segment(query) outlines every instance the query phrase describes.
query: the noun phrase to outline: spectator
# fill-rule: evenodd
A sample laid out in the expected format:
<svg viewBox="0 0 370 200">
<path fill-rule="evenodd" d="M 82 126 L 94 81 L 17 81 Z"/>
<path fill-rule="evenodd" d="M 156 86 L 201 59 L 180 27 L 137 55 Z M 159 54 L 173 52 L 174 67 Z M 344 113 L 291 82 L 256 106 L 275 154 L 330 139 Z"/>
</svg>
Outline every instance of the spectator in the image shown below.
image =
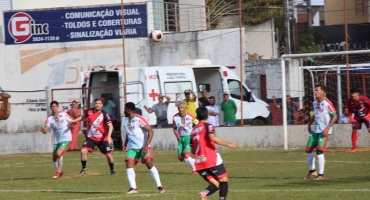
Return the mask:
<svg viewBox="0 0 370 200">
<path fill-rule="evenodd" d="M 206 106 L 206 107 L 208 111 L 208 123 L 214 126 L 219 126 L 219 108 L 216 104 L 215 106 L 215 100 L 214 96 L 212 96 L 208 98 L 210 105 Z"/>
<path fill-rule="evenodd" d="M 158 103 L 153 105 L 152 108 L 148 108 L 145 104 L 144 106 L 145 110 L 149 113 L 153 113 L 154 112 L 157 118 L 156 127 L 160 128 L 163 127 L 167 127 L 168 125 L 167 112 L 171 97 L 160 94 L 158 94 Z M 166 98 L 166 102 L 163 102 L 163 97 Z"/>
<path fill-rule="evenodd" d="M 236 124 L 236 119 L 235 115 L 237 111 L 237 107 L 234 101 L 230 99 L 229 98 L 229 94 L 228 92 L 224 92 L 224 99 L 221 104 L 221 109 L 224 113 L 224 126 L 235 126 Z"/>
<path fill-rule="evenodd" d="M 116 118 L 118 109 L 114 102 L 111 100 L 107 99 L 107 97 L 106 96 L 102 96 L 101 99 L 103 103 L 103 107 L 102 109 L 106 112 L 107 112 L 110 118 L 112 119 Z"/>
<path fill-rule="evenodd" d="M 198 100 L 199 107 L 203 107 L 201 106 L 205 107 L 210 105 L 209 99 L 208 97 L 208 93 L 206 89 L 202 90 L 202 97 L 198 99 Z"/>
<path fill-rule="evenodd" d="M 74 124 L 70 124 L 70 129 L 72 133 L 72 139 L 70 147 L 70 151 L 78 151 L 78 134 L 80 130 L 80 122 Z M 71 109 L 67 111 L 67 114 L 74 120 L 79 117 L 81 116 L 81 112 L 79 108 L 78 103 L 75 101 L 73 101 L 71 105 L 72 105 Z"/>
<path fill-rule="evenodd" d="M 295 103 L 292 102 L 291 99 L 290 95 L 286 95 L 287 111 L 287 124 L 293 125 L 295 121 L 295 111 L 297 111 L 299 110 Z M 272 97 L 275 108 L 282 109 L 284 106 L 281 104 L 277 104 L 275 95 L 272 96 Z"/>
<path fill-rule="evenodd" d="M 299 116 L 297 122 L 297 124 L 307 124 L 309 123 L 311 119 L 309 115 L 310 114 L 306 112 L 302 109 L 300 109 L 299 112 Z"/>
<path fill-rule="evenodd" d="M 196 117 L 196 106 L 195 101 L 196 103 L 197 98 L 196 94 L 190 89 L 184 91 L 185 99 L 181 101 L 185 104 L 186 113 L 190 114 L 195 117 Z M 176 97 L 175 106 L 178 107 L 178 97 L 180 96 L 178 92 L 176 95 Z M 192 94 L 192 98 L 190 98 L 190 94 Z"/>
<path fill-rule="evenodd" d="M 350 123 L 349 119 L 348 108 L 346 107 L 343 108 L 343 113 L 339 118 L 338 123 Z"/>
</svg>

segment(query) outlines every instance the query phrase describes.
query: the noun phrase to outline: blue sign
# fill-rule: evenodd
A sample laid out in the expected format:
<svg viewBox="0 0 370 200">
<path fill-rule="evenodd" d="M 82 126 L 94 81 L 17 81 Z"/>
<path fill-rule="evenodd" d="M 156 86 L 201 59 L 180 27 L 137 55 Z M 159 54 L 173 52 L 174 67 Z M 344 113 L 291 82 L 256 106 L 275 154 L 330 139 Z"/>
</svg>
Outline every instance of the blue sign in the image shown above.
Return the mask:
<svg viewBox="0 0 370 200">
<path fill-rule="evenodd" d="M 103 7 L 75 8 L 71 9 L 39 10 L 12 12 L 4 12 L 5 40 L 5 44 L 22 44 L 39 43 L 62 42 L 67 42 L 91 40 L 112 39 L 122 38 L 122 13 L 121 6 L 105 6 Z M 146 4 L 141 4 L 137 5 L 124 5 L 124 33 L 126 38 L 148 37 L 147 22 L 147 8 Z"/>
</svg>

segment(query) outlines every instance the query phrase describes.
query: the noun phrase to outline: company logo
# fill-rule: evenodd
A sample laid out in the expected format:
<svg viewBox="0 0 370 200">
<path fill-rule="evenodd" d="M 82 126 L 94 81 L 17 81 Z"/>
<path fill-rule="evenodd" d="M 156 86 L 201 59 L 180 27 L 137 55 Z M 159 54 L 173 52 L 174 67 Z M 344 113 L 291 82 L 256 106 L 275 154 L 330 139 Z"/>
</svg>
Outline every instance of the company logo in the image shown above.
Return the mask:
<svg viewBox="0 0 370 200">
<path fill-rule="evenodd" d="M 22 43 L 28 40 L 33 35 L 44 35 L 49 34 L 49 24 L 46 23 L 42 24 L 37 24 L 29 14 L 22 12 L 18 12 L 11 17 L 8 24 L 8 30 L 10 35 L 15 39 L 14 43 Z"/>
</svg>

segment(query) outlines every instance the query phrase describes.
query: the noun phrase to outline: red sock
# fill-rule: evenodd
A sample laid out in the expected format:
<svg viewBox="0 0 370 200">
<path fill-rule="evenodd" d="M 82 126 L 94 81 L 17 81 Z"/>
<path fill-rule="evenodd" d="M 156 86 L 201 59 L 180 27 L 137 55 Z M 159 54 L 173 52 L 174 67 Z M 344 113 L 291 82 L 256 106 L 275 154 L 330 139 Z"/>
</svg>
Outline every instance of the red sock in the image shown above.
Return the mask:
<svg viewBox="0 0 370 200">
<path fill-rule="evenodd" d="M 352 149 L 356 149 L 357 139 L 358 135 L 357 137 L 357 130 L 353 130 L 352 133 Z"/>
</svg>

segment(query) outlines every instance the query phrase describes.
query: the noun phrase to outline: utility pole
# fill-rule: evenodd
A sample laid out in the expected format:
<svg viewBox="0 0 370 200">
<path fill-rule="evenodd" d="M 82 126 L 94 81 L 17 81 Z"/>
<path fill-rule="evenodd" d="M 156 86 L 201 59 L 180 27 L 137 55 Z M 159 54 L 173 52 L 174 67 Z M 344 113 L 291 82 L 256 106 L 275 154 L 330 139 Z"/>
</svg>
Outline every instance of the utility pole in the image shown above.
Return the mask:
<svg viewBox="0 0 370 200">
<path fill-rule="evenodd" d="M 295 15 L 296 17 L 295 12 L 295 0 L 292 0 L 291 3 L 291 10 L 290 14 L 292 19 L 292 32 L 293 48 L 293 52 L 294 54 L 297 53 L 297 49 L 296 34 L 296 20 Z"/>
<path fill-rule="evenodd" d="M 311 5 L 311 0 L 306 0 L 307 4 L 307 12 L 308 28 L 309 30 L 312 26 L 312 20 Z"/>
<path fill-rule="evenodd" d="M 285 54 L 290 54 L 291 52 L 291 46 L 290 33 L 290 29 L 289 14 L 290 16 L 289 7 L 289 0 L 284 0 L 286 1 L 284 5 L 285 21 L 285 45 L 286 49 Z"/>
</svg>

